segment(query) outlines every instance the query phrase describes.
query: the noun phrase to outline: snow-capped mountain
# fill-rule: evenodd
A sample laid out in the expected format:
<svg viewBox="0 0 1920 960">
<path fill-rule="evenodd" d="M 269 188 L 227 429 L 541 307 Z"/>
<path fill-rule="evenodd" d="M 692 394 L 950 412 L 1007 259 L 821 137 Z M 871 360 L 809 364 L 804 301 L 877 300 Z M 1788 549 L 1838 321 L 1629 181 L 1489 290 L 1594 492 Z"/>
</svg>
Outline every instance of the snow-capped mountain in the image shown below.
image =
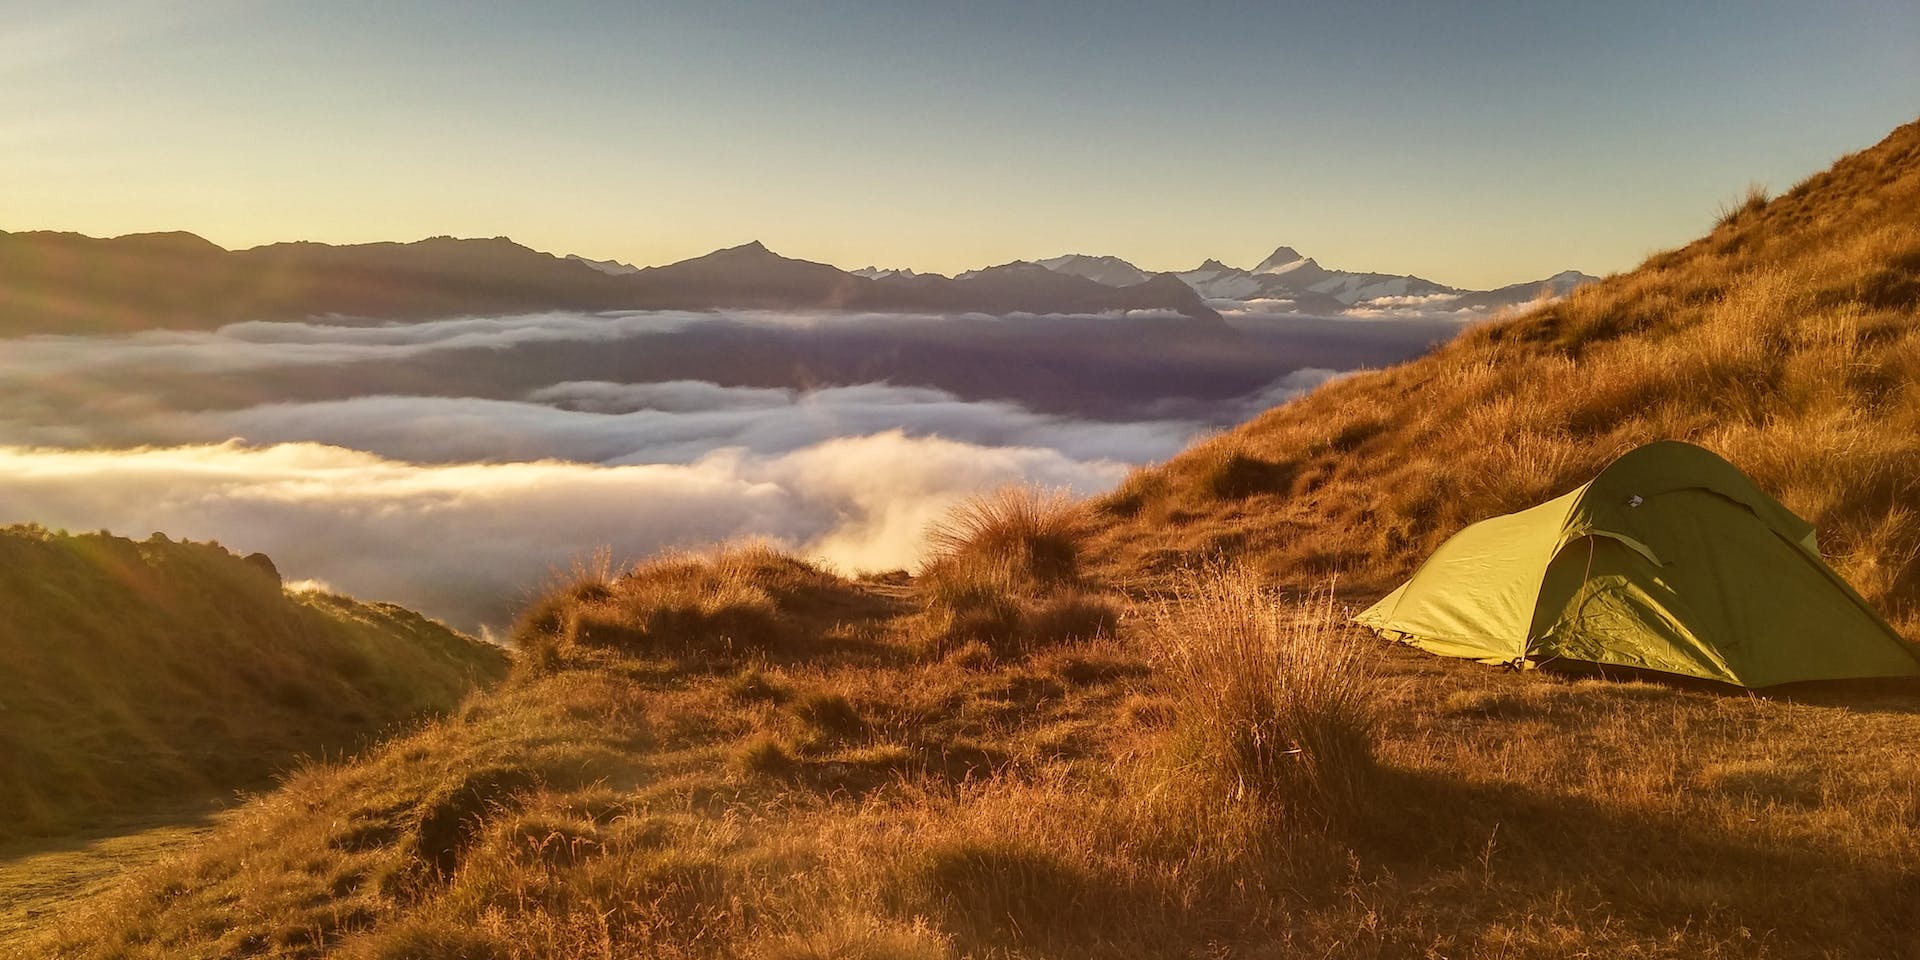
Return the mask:
<svg viewBox="0 0 1920 960">
<path fill-rule="evenodd" d="M 1265 311 L 1285 313 L 1337 313 L 1372 304 L 1405 307 L 1414 304 L 1427 311 L 1484 310 L 1534 299 L 1544 286 L 1556 297 L 1597 278 L 1569 270 L 1545 280 L 1512 285 L 1492 291 L 1467 291 L 1415 276 L 1330 269 L 1284 245 L 1250 270 L 1232 267 L 1213 259 L 1174 275 L 1206 299 L 1222 307 L 1255 301 Z M 1135 284 L 1150 274 L 1119 258 L 1107 256 L 1068 255 L 1037 262 L 1040 266 L 1114 286 Z"/>
<path fill-rule="evenodd" d="M 910 279 L 918 277 L 936 277 L 942 275 L 930 273 L 925 273 L 903 268 L 897 269 L 880 268 L 876 266 L 870 265 L 865 267 L 848 271 L 852 274 L 870 279 L 880 279 L 893 278 Z"/>
<path fill-rule="evenodd" d="M 1208 299 L 1244 300 L 1293 300 L 1304 309 L 1325 308 L 1328 298 L 1341 308 L 1381 297 L 1425 296 L 1460 292 L 1456 289 L 1418 277 L 1331 270 L 1283 245 L 1250 271 L 1226 266 L 1218 260 L 1207 260 L 1195 269 L 1177 275 Z"/>
<path fill-rule="evenodd" d="M 1089 256 L 1070 254 L 1034 262 L 1056 272 L 1079 276 L 1110 286 L 1132 286 L 1146 281 L 1151 275 L 1120 258 L 1109 256 Z"/>
<path fill-rule="evenodd" d="M 1567 270 L 1542 280 L 1509 285 L 1489 291 L 1465 293 L 1451 304 L 1456 309 L 1485 310 L 1520 305 L 1542 297 L 1558 298 L 1581 286 L 1601 279 L 1577 270 Z"/>
</svg>

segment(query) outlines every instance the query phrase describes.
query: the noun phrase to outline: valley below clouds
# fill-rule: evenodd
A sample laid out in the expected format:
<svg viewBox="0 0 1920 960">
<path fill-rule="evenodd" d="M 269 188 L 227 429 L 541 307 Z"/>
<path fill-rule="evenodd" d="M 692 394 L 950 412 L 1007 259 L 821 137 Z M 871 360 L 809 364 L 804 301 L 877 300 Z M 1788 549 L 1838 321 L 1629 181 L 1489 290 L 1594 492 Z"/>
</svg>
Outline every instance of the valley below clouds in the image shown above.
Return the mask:
<svg viewBox="0 0 1920 960">
<path fill-rule="evenodd" d="M 502 629 L 520 603 L 571 560 L 604 545 L 624 559 L 727 539 L 769 538 L 849 571 L 913 567 L 926 525 L 964 496 L 1015 482 L 1102 492 L 1139 464 L 1165 459 L 1191 441 L 1351 369 L 1403 360 L 1457 330 L 1458 324 L 1299 322 L 1193 330 L 1154 316 L 959 317 L 714 311 L 534 315 L 403 324 L 239 323 L 213 331 L 0 340 L 0 520 L 142 537 L 154 531 L 270 554 L 289 580 L 311 580 L 364 598 L 395 600 L 469 630 Z"/>
</svg>

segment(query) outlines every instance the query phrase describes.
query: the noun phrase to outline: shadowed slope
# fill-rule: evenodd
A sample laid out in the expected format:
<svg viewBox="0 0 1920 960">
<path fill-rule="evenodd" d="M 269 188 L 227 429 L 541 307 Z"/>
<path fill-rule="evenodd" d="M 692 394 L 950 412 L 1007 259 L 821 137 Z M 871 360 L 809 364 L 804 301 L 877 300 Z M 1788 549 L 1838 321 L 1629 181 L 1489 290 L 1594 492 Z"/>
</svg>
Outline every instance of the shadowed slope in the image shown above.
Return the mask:
<svg viewBox="0 0 1920 960">
<path fill-rule="evenodd" d="M 110 810 L 137 811 L 177 798 L 262 782 L 299 758 L 350 748 L 409 716 L 450 709 L 473 685 L 504 673 L 505 654 L 400 607 L 322 594 L 288 594 L 264 555 L 243 559 L 213 544 L 176 542 L 157 536 L 142 543 L 103 534 L 56 535 L 31 527 L 0 528 L 0 776 L 0 838 L 72 829 Z"/>
</svg>

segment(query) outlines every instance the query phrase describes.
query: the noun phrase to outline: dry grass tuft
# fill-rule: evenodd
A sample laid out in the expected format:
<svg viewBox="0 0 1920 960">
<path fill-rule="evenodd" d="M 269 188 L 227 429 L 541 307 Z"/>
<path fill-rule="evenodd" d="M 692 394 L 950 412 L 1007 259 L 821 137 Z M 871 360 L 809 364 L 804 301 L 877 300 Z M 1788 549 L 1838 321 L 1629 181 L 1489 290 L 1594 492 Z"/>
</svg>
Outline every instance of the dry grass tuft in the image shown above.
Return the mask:
<svg viewBox="0 0 1920 960">
<path fill-rule="evenodd" d="M 831 916 L 810 918 L 804 929 L 789 932 L 759 945 L 748 954 L 755 960 L 947 960 L 953 956 L 950 938 L 940 934 L 923 921 L 905 922 L 865 916 Z"/>
<path fill-rule="evenodd" d="M 1220 500 L 1240 500 L 1262 494 L 1282 493 L 1288 490 L 1293 478 L 1288 465 L 1254 456 L 1228 438 L 1208 444 L 1197 451 L 1190 465 L 1195 485 L 1212 498 Z"/>
<path fill-rule="evenodd" d="M 1113 635 L 1121 615 L 1114 599 L 1081 583 L 1079 563 L 1089 531 L 1085 507 L 1057 492 L 1015 487 L 964 502 L 928 532 L 934 552 L 915 585 L 924 610 L 919 630 L 924 651 L 937 657 L 979 645 L 1001 659 L 1050 645 Z"/>
<path fill-rule="evenodd" d="M 346 952 L 345 960 L 510 960 L 514 955 L 510 945 L 491 935 L 467 926 L 438 921 L 412 922 L 384 932 L 378 937 L 366 941 Z"/>
<path fill-rule="evenodd" d="M 923 574 L 1014 587 L 1044 587 L 1073 582 L 1078 577 L 1081 554 L 1088 529 L 1084 509 L 1064 491 L 1015 486 L 967 499 L 928 530 L 927 539 L 935 557 Z"/>
<path fill-rule="evenodd" d="M 1362 797 L 1373 763 L 1381 697 L 1374 664 L 1327 592 L 1296 605 L 1288 603 L 1248 570 L 1217 567 L 1182 577 L 1156 619 L 1154 630 L 1160 675 L 1170 689 L 1176 710 L 1177 769 L 1236 800 L 1253 799 L 1326 815 Z"/>
<path fill-rule="evenodd" d="M 1769 199 L 1769 192 L 1764 184 L 1752 181 L 1738 198 L 1723 202 L 1716 208 L 1715 219 L 1716 227 L 1727 227 L 1735 225 L 1743 218 L 1757 214 L 1764 209 Z"/>
<path fill-rule="evenodd" d="M 1020 838 L 970 837 L 939 842 L 921 853 L 912 874 L 903 879 L 903 892 L 910 902 L 922 905 L 939 917 L 946 928 L 957 930 L 969 941 L 1046 939 L 1059 905 L 1085 903 L 1103 884 L 1061 854 Z"/>
<path fill-rule="evenodd" d="M 795 653 L 794 647 L 822 623 L 866 601 L 848 581 L 765 545 L 727 546 L 707 553 L 668 554 L 613 577 L 604 561 L 578 567 L 575 577 L 532 604 L 513 634 L 528 663 L 549 669 L 560 663 L 590 661 L 601 653 L 728 661 L 746 654 Z"/>
</svg>

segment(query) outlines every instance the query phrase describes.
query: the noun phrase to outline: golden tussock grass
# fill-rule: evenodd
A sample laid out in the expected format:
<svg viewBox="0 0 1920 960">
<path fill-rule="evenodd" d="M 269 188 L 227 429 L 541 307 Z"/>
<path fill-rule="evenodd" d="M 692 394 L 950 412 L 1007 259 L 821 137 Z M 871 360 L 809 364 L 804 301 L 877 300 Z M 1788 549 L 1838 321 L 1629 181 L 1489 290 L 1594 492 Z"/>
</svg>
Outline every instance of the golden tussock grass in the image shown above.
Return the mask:
<svg viewBox="0 0 1920 960">
<path fill-rule="evenodd" d="M 528 608 L 515 628 L 514 639 L 531 669 L 550 668 L 561 661 L 586 661 L 610 655 L 655 654 L 702 660 L 728 661 L 750 654 L 792 655 L 835 618 L 855 614 L 873 601 L 838 577 L 764 544 L 753 543 L 719 547 L 706 552 L 669 553 L 617 574 L 603 554 L 575 566 L 571 574 Z"/>
<path fill-rule="evenodd" d="M 1084 506 L 1058 491 L 1013 487 L 966 500 L 928 532 L 932 552 L 915 585 L 923 610 L 918 631 L 925 649 L 938 655 L 973 646 L 995 656 L 1014 655 L 1030 647 L 1113 635 L 1120 616 L 1118 604 L 1081 577 L 1081 562 L 1090 521 Z"/>
<path fill-rule="evenodd" d="M 1347 627 L 1324 598 L 1294 603 L 1246 574 L 1200 573 L 1151 616 L 1122 620 L 1113 636 L 1022 648 L 981 660 L 926 655 L 916 603 L 876 595 L 786 652 L 692 659 L 674 645 L 611 646 L 520 673 L 442 722 L 388 743 L 363 760 L 313 766 L 250 804 L 196 848 L 53 922 L 24 954 L 80 958 L 198 956 L 299 957 L 1139 957 L 1270 950 L 1274 955 L 1556 957 L 1572 952 L 1641 957 L 1894 956 L 1907 945 L 1920 837 L 1920 774 L 1909 750 L 1920 720 L 1893 701 L 1773 702 L 1664 687 L 1509 674 L 1390 647 Z M 821 573 L 832 590 L 859 586 Z"/>
<path fill-rule="evenodd" d="M 939 532 L 937 554 L 914 583 L 852 582 L 761 547 L 661 558 L 624 571 L 586 569 L 530 608 L 518 631 L 528 662 L 499 689 L 357 761 L 314 765 L 257 799 L 192 851 L 57 919 L 24 955 L 106 957 L 865 958 L 1236 956 L 1555 958 L 1913 957 L 1920 888 L 1920 714 L 1908 692 L 1852 690 L 1769 698 L 1493 669 L 1390 646 L 1344 623 L 1337 599 L 1310 591 L 1338 571 L 1343 592 L 1377 596 L 1462 524 L 1562 492 L 1635 443 L 1690 437 L 1724 454 L 1820 527 L 1840 570 L 1911 630 L 1920 589 L 1919 457 L 1920 124 L 1776 199 L 1748 203 L 1699 242 L 1551 304 L 1470 331 L 1426 360 L 1333 383 L 1127 483 L 1093 506 L 1026 491 L 971 503 Z M 1110 585 L 1125 581 L 1143 601 L 1130 608 Z M 1240 567 L 1192 570 L 1220 554 Z"/>
<path fill-rule="evenodd" d="M 1204 573 L 1189 572 L 1179 577 L 1154 620 L 1156 664 L 1176 706 L 1179 773 L 1237 798 L 1250 796 L 1274 803 L 1280 812 L 1326 816 L 1363 800 L 1372 763 L 1380 694 L 1370 651 L 1356 642 L 1345 626 L 1345 613 L 1326 592 L 1293 604 L 1276 595 L 1258 576 L 1222 566 Z"/>
</svg>

